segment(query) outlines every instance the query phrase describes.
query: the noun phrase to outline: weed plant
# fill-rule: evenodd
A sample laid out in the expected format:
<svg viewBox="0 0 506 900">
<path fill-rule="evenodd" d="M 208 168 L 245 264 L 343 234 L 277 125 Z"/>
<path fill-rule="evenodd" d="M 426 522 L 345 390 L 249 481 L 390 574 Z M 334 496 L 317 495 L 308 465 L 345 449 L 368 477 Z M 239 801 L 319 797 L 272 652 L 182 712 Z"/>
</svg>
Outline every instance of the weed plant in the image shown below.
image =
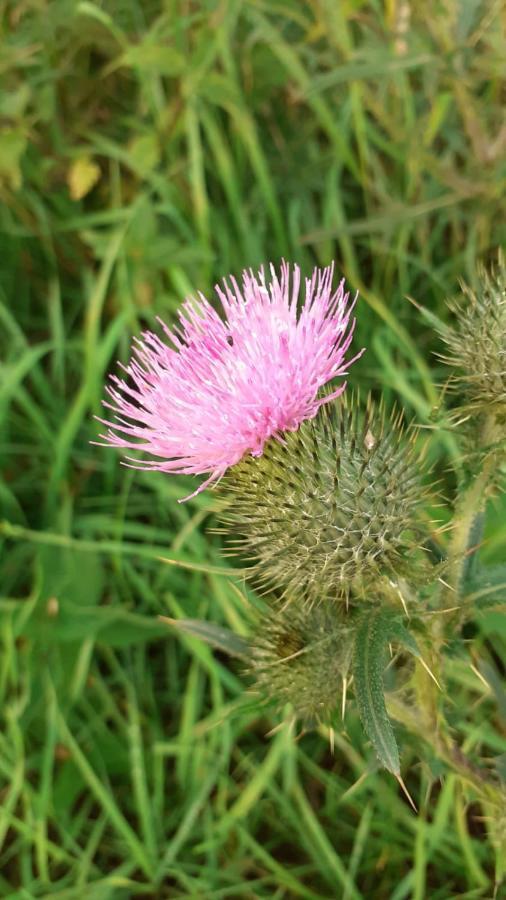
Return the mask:
<svg viewBox="0 0 506 900">
<path fill-rule="evenodd" d="M 184 505 L 186 480 L 122 468 L 114 452 L 93 448 L 105 374 L 128 357 L 131 335 L 172 318 L 183 296 L 208 287 L 224 273 L 285 256 L 307 271 L 332 260 L 361 297 L 356 342 L 369 350 L 355 366 L 354 385 L 391 409 L 396 403 L 428 436 L 427 460 L 440 477 L 438 506 L 425 502 L 424 520 L 448 523 L 459 480 L 473 474 L 473 459 L 459 447 L 451 427 L 434 429 L 449 368 L 435 353 L 454 354 L 436 335 L 436 323 L 455 322 L 445 300 L 459 295 L 459 278 L 476 291 L 478 259 L 489 266 L 504 241 L 505 137 L 501 100 L 505 48 L 500 3 L 344 2 L 231 2 L 7 0 L 0 5 L 0 235 L 2 258 L 0 269 L 0 572 L 0 894 L 6 897 L 111 900 L 126 897 L 277 897 L 441 900 L 499 896 L 504 863 L 472 778 L 432 752 L 423 739 L 407 740 L 408 725 L 395 724 L 404 781 L 419 811 L 414 814 L 397 782 L 383 770 L 351 704 L 330 749 L 327 731 L 310 731 L 296 742 L 286 727 L 267 737 L 279 717 L 244 698 L 240 664 L 190 634 L 170 630 L 157 616 L 211 620 L 245 639 L 244 595 L 255 612 L 261 600 L 231 571 L 204 494 Z M 454 629 L 467 654 L 449 653 L 445 670 L 447 713 L 453 738 L 474 766 L 505 776 L 504 615 L 488 608 Z M 506 503 L 499 497 L 488 505 L 485 534 L 478 538 L 481 565 L 504 564 Z"/>
</svg>

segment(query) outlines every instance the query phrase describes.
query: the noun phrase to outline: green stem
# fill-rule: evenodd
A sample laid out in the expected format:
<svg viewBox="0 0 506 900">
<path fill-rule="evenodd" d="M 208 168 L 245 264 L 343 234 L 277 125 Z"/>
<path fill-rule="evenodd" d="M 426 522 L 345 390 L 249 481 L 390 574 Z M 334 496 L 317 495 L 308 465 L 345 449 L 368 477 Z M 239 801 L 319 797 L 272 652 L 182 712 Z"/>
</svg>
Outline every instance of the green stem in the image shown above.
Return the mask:
<svg viewBox="0 0 506 900">
<path fill-rule="evenodd" d="M 481 470 L 474 478 L 457 500 L 453 523 L 453 530 L 448 553 L 450 564 L 448 579 L 454 599 L 459 597 L 463 571 L 470 548 L 470 538 L 477 516 L 485 510 L 488 492 L 497 464 L 497 453 L 491 451 L 486 456 Z M 497 438 L 496 431 L 497 427 L 495 417 L 492 413 L 485 417 L 478 442 L 478 447 L 485 448 L 494 444 Z"/>
<path fill-rule="evenodd" d="M 387 697 L 387 708 L 390 715 L 399 722 L 411 733 L 422 740 L 430 746 L 436 756 L 447 764 L 452 771 L 472 786 L 481 799 L 498 807 L 504 809 L 506 798 L 504 791 L 498 782 L 494 781 L 490 774 L 474 764 L 451 738 L 444 731 L 434 720 L 428 723 L 427 710 L 427 690 L 416 692 L 424 698 L 424 709 L 421 714 L 419 710 L 408 706 L 392 695 Z"/>
</svg>

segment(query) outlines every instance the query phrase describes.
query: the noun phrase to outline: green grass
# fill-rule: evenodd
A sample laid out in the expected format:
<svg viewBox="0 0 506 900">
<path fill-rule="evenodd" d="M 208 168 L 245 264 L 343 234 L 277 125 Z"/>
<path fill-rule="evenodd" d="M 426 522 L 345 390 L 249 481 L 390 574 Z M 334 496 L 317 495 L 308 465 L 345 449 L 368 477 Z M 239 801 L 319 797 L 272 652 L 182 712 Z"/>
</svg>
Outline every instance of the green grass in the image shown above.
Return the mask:
<svg viewBox="0 0 506 900">
<path fill-rule="evenodd" d="M 409 295 L 440 317 L 461 276 L 473 283 L 476 259 L 489 259 L 506 237 L 504 198 L 506 175 L 501 99 L 505 47 L 497 2 L 421 4 L 378 2 L 240 2 L 9 0 L 0 4 L 0 241 L 0 463 L 0 543 L 0 895 L 10 898 L 288 898 L 491 898 L 501 862 L 470 787 L 419 748 L 403 740 L 402 770 L 420 812 L 414 816 L 391 776 L 379 771 L 351 706 L 332 757 L 324 735 L 312 733 L 296 741 L 284 729 L 267 738 L 274 723 L 247 698 L 237 666 L 190 637 L 174 635 L 156 616 L 204 616 L 243 632 L 247 626 L 239 581 L 225 574 L 218 539 L 207 531 L 210 520 L 205 496 L 180 506 L 188 481 L 124 469 L 113 451 L 92 446 L 106 372 L 127 355 L 131 336 L 163 316 L 170 320 L 185 293 L 208 289 L 221 275 L 286 255 L 307 269 L 333 259 L 361 296 L 357 341 L 369 349 L 353 371 L 353 383 L 399 401 L 421 424 L 430 424 L 444 374 L 432 354 L 437 344 L 431 325 L 406 299 Z M 446 673 L 454 729 L 474 759 L 490 760 L 506 752 L 499 712 L 505 689 L 487 690 L 467 666 L 455 660 Z M 473 640 L 473 655 L 499 672 L 505 637 L 504 623 L 490 615 Z M 484 556 L 493 563 L 505 556 L 505 503 L 492 510 Z M 430 450 L 451 494 L 447 465 L 456 453 L 452 438 L 434 438 Z M 183 563 L 163 566 L 160 555 Z"/>
</svg>

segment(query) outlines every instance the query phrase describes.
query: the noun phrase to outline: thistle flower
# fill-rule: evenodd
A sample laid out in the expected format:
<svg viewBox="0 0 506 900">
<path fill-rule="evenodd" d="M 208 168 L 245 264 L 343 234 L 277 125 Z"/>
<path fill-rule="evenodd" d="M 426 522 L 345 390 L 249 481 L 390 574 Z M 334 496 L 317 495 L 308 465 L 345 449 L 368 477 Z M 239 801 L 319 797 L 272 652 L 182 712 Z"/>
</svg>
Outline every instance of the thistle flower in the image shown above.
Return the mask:
<svg viewBox="0 0 506 900">
<path fill-rule="evenodd" d="M 504 417 L 506 413 L 506 267 L 503 255 L 499 253 L 497 265 L 489 273 L 482 267 L 479 273 L 479 285 L 476 292 L 466 285 L 462 285 L 462 296 L 450 306 L 456 317 L 455 327 L 446 329 L 440 333 L 449 350 L 448 355 L 441 355 L 441 359 L 455 370 L 449 386 L 465 398 L 465 408 L 496 413 Z"/>
<path fill-rule="evenodd" d="M 343 683 L 351 663 L 352 643 L 348 638 L 350 629 L 341 622 L 335 613 L 324 607 L 303 608 L 294 603 L 289 608 L 265 617 L 251 643 L 251 658 L 250 671 L 255 675 L 255 686 L 266 698 L 282 710 L 286 704 L 291 704 L 295 716 L 308 725 L 319 723 L 329 724 L 340 701 Z"/>
<path fill-rule="evenodd" d="M 267 441 L 297 429 L 304 420 L 314 417 L 321 405 L 340 395 L 346 386 L 342 383 L 322 398 L 318 391 L 332 379 L 345 375 L 353 360 L 344 359 L 351 342 L 355 323 L 351 318 L 353 307 L 342 281 L 335 291 L 332 286 L 333 268 L 315 269 L 310 279 L 306 279 L 304 300 L 300 303 L 300 268 L 283 263 L 279 275 L 271 264 L 269 281 L 262 268 L 256 277 L 250 269 L 242 273 L 242 289 L 233 278 L 216 287 L 223 318 L 200 293 L 198 301 L 186 300 L 179 315 L 179 324 L 171 329 L 159 319 L 167 341 L 148 331 L 135 341 L 132 358 L 125 369 L 126 380 L 113 375 L 107 390 L 110 399 L 104 405 L 113 411 L 112 421 L 100 420 L 109 427 L 102 439 L 109 446 L 147 451 L 154 459 L 134 461 L 134 465 L 166 472 L 209 475 L 196 492 L 218 479 L 245 455 L 260 456 Z"/>
<path fill-rule="evenodd" d="M 247 458 L 228 473 L 220 488 L 223 499 L 219 514 L 230 536 L 228 544 L 231 553 L 240 553 L 251 565 L 250 573 L 259 588 L 282 590 L 282 597 L 295 595 L 305 598 L 309 604 L 325 600 L 349 600 L 352 595 L 373 591 L 378 596 L 379 581 L 384 577 L 393 581 L 409 572 L 411 581 L 418 571 L 413 562 L 419 548 L 418 506 L 426 495 L 422 483 L 422 456 L 416 444 L 416 431 L 406 438 L 400 414 L 387 418 L 383 410 L 369 405 L 364 415 L 359 414 L 356 401 L 343 399 L 338 404 L 322 409 L 318 417 L 303 424 L 297 432 L 287 436 L 284 447 L 274 442 L 268 445 L 262 458 L 253 465 Z"/>
</svg>

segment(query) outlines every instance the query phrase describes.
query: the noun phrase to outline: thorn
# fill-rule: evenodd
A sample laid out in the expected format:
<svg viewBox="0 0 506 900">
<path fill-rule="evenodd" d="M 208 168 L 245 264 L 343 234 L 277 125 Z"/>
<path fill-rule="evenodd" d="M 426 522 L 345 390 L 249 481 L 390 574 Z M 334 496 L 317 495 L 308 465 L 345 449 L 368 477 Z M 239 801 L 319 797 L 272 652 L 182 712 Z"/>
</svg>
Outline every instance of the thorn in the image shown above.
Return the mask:
<svg viewBox="0 0 506 900">
<path fill-rule="evenodd" d="M 410 618 L 408 610 L 405 599 L 404 598 L 400 589 L 398 588 L 397 587 L 397 592 L 401 601 L 405 614 L 408 619 Z"/>
<path fill-rule="evenodd" d="M 454 422 L 454 427 L 457 428 L 461 425 L 468 421 L 471 417 L 468 415 Z"/>
<path fill-rule="evenodd" d="M 439 535 L 454 530 L 454 523 L 450 522 L 440 526 L 436 529 L 436 534 Z M 443 504 L 439 504 L 439 508 L 441 508 Z"/>
<path fill-rule="evenodd" d="M 372 450 L 376 444 L 376 440 L 369 428 L 364 438 L 364 445 L 367 450 Z"/>
<path fill-rule="evenodd" d="M 465 557 L 468 557 L 472 555 L 484 546 L 484 542 L 482 541 L 477 544 L 467 549 L 465 553 Z"/>
<path fill-rule="evenodd" d="M 230 581 L 230 586 L 232 589 L 244 604 L 246 606 L 253 609 L 253 605 L 252 603 L 245 593 L 244 594 L 237 585 Z"/>
<path fill-rule="evenodd" d="M 429 611 L 422 614 L 427 616 L 432 615 L 438 615 L 440 614 L 453 612 L 458 610 L 461 608 L 458 606 L 454 606 L 456 607 L 446 608 L 447 609 Z"/>
<path fill-rule="evenodd" d="M 359 777 L 356 782 L 352 785 L 341 795 L 339 799 L 339 803 L 341 803 L 353 793 L 366 779 L 370 774 L 368 771 L 364 771 Z"/>
<path fill-rule="evenodd" d="M 342 700 L 341 711 L 341 715 L 343 721 L 345 717 L 346 706 L 347 690 L 348 683 L 346 676 L 343 676 Z"/>
<path fill-rule="evenodd" d="M 435 683 L 440 691 L 442 691 L 441 685 L 440 684 L 435 676 L 430 669 L 428 665 L 423 659 L 424 658 L 419 657 L 419 660 L 422 665 L 426 671 Z"/>
<path fill-rule="evenodd" d="M 440 577 L 438 577 L 438 581 L 442 584 L 448 589 L 454 592 L 455 594 L 455 588 L 450 585 L 446 582 Z"/>
<path fill-rule="evenodd" d="M 280 609 L 280 614 L 284 613 L 289 606 L 291 601 L 289 600 L 291 599 L 287 599 L 283 605 Z M 264 592 L 264 596 L 267 595 L 268 591 L 267 590 Z"/>
<path fill-rule="evenodd" d="M 490 686 L 489 684 L 484 677 L 476 667 L 471 663 L 470 662 L 470 667 L 473 672 L 477 677 L 485 686 L 488 690 L 490 690 Z"/>
<path fill-rule="evenodd" d="M 274 735 L 280 731 L 285 725 L 286 723 L 283 719 L 283 721 L 279 723 L 267 732 L 266 731 L 265 737 L 268 738 L 272 737 Z"/>
<path fill-rule="evenodd" d="M 419 813 L 418 812 L 417 808 L 400 774 L 396 774 L 395 777 L 401 788 L 408 800 L 415 813 Z"/>
</svg>

